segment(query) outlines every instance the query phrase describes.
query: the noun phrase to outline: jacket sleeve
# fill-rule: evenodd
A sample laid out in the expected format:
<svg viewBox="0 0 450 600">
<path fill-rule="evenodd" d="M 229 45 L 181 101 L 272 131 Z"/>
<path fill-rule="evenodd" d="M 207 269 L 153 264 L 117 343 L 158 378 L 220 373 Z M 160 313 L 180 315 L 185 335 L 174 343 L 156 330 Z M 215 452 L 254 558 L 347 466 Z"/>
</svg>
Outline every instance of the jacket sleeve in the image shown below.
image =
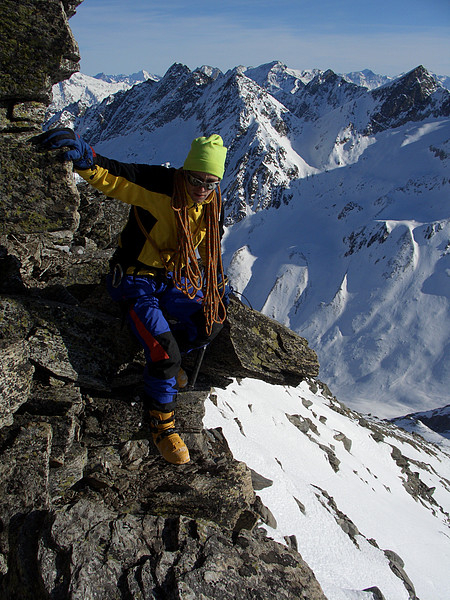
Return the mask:
<svg viewBox="0 0 450 600">
<path fill-rule="evenodd" d="M 146 208 L 148 200 L 148 192 L 172 196 L 175 169 L 161 166 L 131 163 L 124 163 L 97 155 L 95 167 L 85 170 L 76 170 L 79 175 L 92 186 L 109 197 L 116 198 L 124 202 Z"/>
</svg>

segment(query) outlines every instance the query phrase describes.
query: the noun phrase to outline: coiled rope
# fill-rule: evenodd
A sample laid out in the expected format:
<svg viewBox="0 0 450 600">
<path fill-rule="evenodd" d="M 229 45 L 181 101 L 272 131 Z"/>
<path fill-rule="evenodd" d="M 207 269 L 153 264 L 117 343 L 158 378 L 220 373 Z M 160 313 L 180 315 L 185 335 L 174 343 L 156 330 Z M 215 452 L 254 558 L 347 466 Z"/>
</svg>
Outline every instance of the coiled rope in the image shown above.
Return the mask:
<svg viewBox="0 0 450 600">
<path fill-rule="evenodd" d="M 206 263 L 204 265 L 203 275 L 196 255 L 192 233 L 189 225 L 188 202 L 183 170 L 179 169 L 175 174 L 172 207 L 175 212 L 177 224 L 177 249 L 173 274 L 173 280 L 175 287 L 192 299 L 201 288 L 203 292 L 203 310 L 206 322 L 206 334 L 210 335 L 214 323 L 223 323 L 226 317 L 226 309 L 223 299 L 225 288 L 225 280 L 221 252 L 219 225 L 219 219 L 222 203 L 220 187 L 212 191 L 213 196 L 209 202 L 203 205 L 204 220 L 206 225 L 205 246 Z"/>
</svg>

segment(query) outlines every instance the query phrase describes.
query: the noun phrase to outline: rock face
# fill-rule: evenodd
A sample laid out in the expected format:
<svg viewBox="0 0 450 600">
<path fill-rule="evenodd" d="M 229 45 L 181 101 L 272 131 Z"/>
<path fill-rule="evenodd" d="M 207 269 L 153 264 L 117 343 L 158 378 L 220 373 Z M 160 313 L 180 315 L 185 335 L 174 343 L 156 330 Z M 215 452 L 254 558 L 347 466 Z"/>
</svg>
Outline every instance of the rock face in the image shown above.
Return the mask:
<svg viewBox="0 0 450 600">
<path fill-rule="evenodd" d="M 382 87 L 371 92 L 374 99 L 379 102 L 379 110 L 372 117 L 367 129 L 371 133 L 376 133 L 392 126 L 397 127 L 409 121 L 420 120 L 428 116 L 444 115 L 448 116 L 450 109 L 450 102 L 445 91 L 441 90 L 445 100 L 437 106 L 433 95 L 440 89 L 434 77 L 429 74 L 423 66 L 419 66 L 399 79 L 388 87 Z"/>
<path fill-rule="evenodd" d="M 282 583 L 287 597 L 323 598 L 322 593 L 308 567 L 297 553 L 265 538 L 255 524 L 266 515 L 255 494 L 250 470 L 243 464 L 234 460 L 220 432 L 202 430 L 203 404 L 212 387 L 235 375 L 231 367 L 251 377 L 251 365 L 237 362 L 247 342 L 234 324 L 239 316 L 240 329 L 255 322 L 267 333 L 267 320 L 232 301 L 228 326 L 215 342 L 220 349 L 223 369 L 204 368 L 200 375 L 201 389 L 182 393 L 178 413 L 179 427 L 191 450 L 192 462 L 179 470 L 163 462 L 151 443 L 139 400 L 142 355 L 126 329 L 122 329 L 119 318 L 75 305 L 35 297 L 31 294 L 2 295 L 0 388 L 2 392 L 0 442 L 0 518 L 3 526 L 0 535 L 1 566 L 0 591 L 8 598 L 93 598 L 99 589 L 109 598 L 135 597 L 132 585 L 147 590 L 142 597 L 151 598 L 157 589 L 167 597 L 230 597 L 230 589 L 245 588 L 245 597 L 272 598 L 273 580 Z M 304 363 L 299 355 L 298 374 L 318 370 L 310 350 Z M 276 371 L 272 363 L 270 376 L 283 382 L 283 371 Z M 268 342 L 254 333 L 254 340 L 261 348 Z M 42 594 L 36 597 L 36 586 L 42 587 Z M 307 348 L 299 338 L 299 348 Z M 211 356 L 219 351 L 211 346 Z"/>
<path fill-rule="evenodd" d="M 192 462 L 178 469 L 163 462 L 152 445 L 139 399 L 143 354 L 122 324 L 120 312 L 106 297 L 103 278 L 127 209 L 87 190 L 76 191 L 69 168 L 54 155 L 41 154 L 29 141 L 39 130 L 52 84 L 77 69 L 77 50 L 66 21 L 80 2 L 49 0 L 3 2 L 1 25 L 9 43 L 0 50 L 7 69 L 1 73 L 1 148 L 0 329 L 0 597 L 13 600 L 69 599 L 194 598 L 325 598 L 313 574 L 297 552 L 268 539 L 257 523 L 271 518 L 254 492 L 255 475 L 243 464 L 234 460 L 219 430 L 204 431 L 202 425 L 204 399 L 218 386 L 237 376 L 256 376 L 279 383 L 292 383 L 318 374 L 317 358 L 306 342 L 285 328 L 232 300 L 227 325 L 209 350 L 197 389 L 181 393 L 178 424 L 191 450 Z"/>
<path fill-rule="evenodd" d="M 81 2 L 74 0 L 61 1 L 22 0 L 18 2 L 7 0 L 1 4 L 1 22 L 2 43 L 0 51 L 0 62 L 2 69 L 0 76 L 0 158 L 2 166 L 2 175 L 0 191 L 2 202 L 0 206 L 1 225 L 0 234 L 15 232 L 32 233 L 76 228 L 78 196 L 73 185 L 68 187 L 68 166 L 61 163 L 50 163 L 48 157 L 36 154 L 27 142 L 34 131 L 38 133 L 45 114 L 45 109 L 51 98 L 51 85 L 69 76 L 78 69 L 79 54 L 77 45 L 73 38 L 68 25 L 68 17 Z"/>
</svg>

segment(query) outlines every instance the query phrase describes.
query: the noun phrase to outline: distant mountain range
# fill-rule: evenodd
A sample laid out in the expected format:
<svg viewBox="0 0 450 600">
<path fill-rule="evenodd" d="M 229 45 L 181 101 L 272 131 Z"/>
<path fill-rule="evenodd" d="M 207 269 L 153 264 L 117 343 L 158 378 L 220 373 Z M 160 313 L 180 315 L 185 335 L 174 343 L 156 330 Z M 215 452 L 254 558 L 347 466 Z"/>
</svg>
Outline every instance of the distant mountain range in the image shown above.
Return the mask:
<svg viewBox="0 0 450 600">
<path fill-rule="evenodd" d="M 80 73 L 76 73 L 68 80 L 61 82 L 53 87 L 53 101 L 47 112 L 47 120 L 52 119 L 57 112 L 65 110 L 66 119 L 70 119 L 68 112 L 79 117 L 88 107 L 99 103 L 104 99 L 120 91 L 124 91 L 135 85 L 148 80 L 157 81 L 163 78 L 158 75 L 148 73 L 145 69 L 130 75 L 122 74 L 115 75 L 99 73 L 93 77 Z M 371 90 L 390 82 L 395 78 L 377 74 L 368 69 L 339 75 L 346 81 Z M 285 71 L 287 78 L 300 81 L 306 84 L 322 72 L 318 69 L 300 70 L 289 69 L 280 62 L 269 63 Z M 259 72 L 264 72 L 268 65 L 256 68 L 250 67 L 245 69 L 246 75 L 257 81 Z M 448 89 L 450 89 L 450 77 L 441 75 L 434 75 L 435 79 Z M 62 119 L 62 115 L 57 115 L 56 119 Z"/>
<path fill-rule="evenodd" d="M 391 80 L 366 70 L 341 76 L 330 70 L 297 71 L 277 61 L 256 67 L 237 67 L 225 73 L 209 66 L 193 70 L 175 63 L 160 80 L 156 76 L 100 100 L 102 86 L 132 85 L 123 81 L 107 83 L 102 79 L 89 78 L 83 98 L 50 109 L 48 126 L 60 123 L 74 125 L 78 133 L 95 146 L 97 152 L 123 161 L 182 164 L 194 136 L 219 132 L 228 147 L 227 169 L 222 186 L 227 217 L 224 257 L 231 283 L 251 305 L 306 337 L 319 355 L 322 378 L 349 407 L 388 418 L 447 405 L 450 384 L 449 253 L 450 225 L 449 216 L 450 92 L 422 66 Z"/>
</svg>

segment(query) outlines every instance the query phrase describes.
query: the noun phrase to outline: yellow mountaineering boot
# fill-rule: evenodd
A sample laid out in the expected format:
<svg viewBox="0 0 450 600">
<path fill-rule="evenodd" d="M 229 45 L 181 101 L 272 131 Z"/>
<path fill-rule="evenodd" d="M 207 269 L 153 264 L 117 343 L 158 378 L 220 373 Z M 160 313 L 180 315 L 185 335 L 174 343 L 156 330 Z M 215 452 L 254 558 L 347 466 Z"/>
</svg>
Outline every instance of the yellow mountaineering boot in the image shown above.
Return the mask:
<svg viewBox="0 0 450 600">
<path fill-rule="evenodd" d="M 166 461 L 172 464 L 184 464 L 190 461 L 188 449 L 178 433 L 175 432 L 175 428 L 174 412 L 161 412 L 157 410 L 150 410 L 150 424 L 153 440 L 160 453 Z"/>
</svg>

